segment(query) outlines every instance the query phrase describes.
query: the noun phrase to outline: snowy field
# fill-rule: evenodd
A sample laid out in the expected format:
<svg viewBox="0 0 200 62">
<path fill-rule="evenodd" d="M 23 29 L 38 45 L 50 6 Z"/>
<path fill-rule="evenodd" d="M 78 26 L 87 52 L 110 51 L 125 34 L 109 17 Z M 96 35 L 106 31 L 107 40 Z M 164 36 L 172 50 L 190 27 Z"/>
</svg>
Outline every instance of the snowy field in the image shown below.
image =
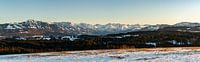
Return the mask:
<svg viewBox="0 0 200 62">
<path fill-rule="evenodd" d="M 134 49 L 122 49 L 104 50 L 96 50 L 78 51 L 70 51 L 60 52 L 42 53 L 24 54 L 8 55 L 0 55 L 0 62 L 200 62 L 200 47 L 184 47 L 180 48 L 152 48 Z"/>
</svg>

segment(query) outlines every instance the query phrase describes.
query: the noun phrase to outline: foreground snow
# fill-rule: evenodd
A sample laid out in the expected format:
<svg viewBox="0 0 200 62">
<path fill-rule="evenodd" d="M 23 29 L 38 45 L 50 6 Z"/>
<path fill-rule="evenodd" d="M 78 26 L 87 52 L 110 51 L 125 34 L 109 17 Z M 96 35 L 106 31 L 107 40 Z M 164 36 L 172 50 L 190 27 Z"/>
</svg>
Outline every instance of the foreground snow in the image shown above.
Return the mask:
<svg viewBox="0 0 200 62">
<path fill-rule="evenodd" d="M 157 48 L 139 49 L 124 49 L 106 50 L 97 50 L 79 51 L 73 51 L 61 52 L 43 53 L 26 54 L 8 55 L 0 55 L 0 62 L 200 62 L 200 47 L 185 47 L 181 48 Z"/>
</svg>

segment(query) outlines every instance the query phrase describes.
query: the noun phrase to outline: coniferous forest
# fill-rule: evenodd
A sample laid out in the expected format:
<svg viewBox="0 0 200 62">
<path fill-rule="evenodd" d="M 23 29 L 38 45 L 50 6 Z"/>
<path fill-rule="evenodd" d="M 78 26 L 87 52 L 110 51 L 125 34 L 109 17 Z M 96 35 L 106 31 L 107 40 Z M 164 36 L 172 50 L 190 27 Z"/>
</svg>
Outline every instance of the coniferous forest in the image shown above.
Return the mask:
<svg viewBox="0 0 200 62">
<path fill-rule="evenodd" d="M 132 32 L 116 34 L 110 34 L 102 36 L 82 35 L 79 36 L 80 39 L 74 40 L 75 41 L 65 40 L 54 39 L 48 40 L 22 40 L 8 39 L 4 39 L 0 41 L 0 54 L 10 54 L 29 53 L 46 52 L 65 51 L 83 50 L 87 50 L 106 49 L 111 49 L 130 48 L 147 48 L 166 47 L 185 47 L 196 46 L 200 46 L 200 33 L 183 32 L 175 31 L 139 31 L 137 32 Z"/>
</svg>

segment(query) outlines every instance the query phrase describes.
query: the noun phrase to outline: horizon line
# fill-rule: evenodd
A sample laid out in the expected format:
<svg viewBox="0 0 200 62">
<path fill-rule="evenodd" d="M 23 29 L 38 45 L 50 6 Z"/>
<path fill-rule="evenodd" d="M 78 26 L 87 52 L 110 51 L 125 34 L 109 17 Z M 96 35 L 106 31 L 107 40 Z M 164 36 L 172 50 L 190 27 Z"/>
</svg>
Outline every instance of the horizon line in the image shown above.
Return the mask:
<svg viewBox="0 0 200 62">
<path fill-rule="evenodd" d="M 144 23 L 140 24 L 140 23 L 131 24 L 130 22 L 130 24 L 126 23 L 115 22 L 103 23 L 104 24 L 100 23 L 95 23 L 95 24 L 84 22 L 80 22 L 66 21 L 57 21 L 49 22 L 42 20 L 30 19 L 26 19 L 28 20 L 20 21 L 8 22 L 0 23 L 1 24 L 11 24 L 25 22 L 31 20 L 43 22 L 49 23 L 50 24 L 62 22 L 68 22 L 76 24 L 84 23 L 94 25 L 99 24 L 103 25 L 110 24 L 121 24 L 134 25 L 138 24 L 141 25 L 164 25 L 165 24 L 170 25 L 174 25 L 174 24 L 186 22 L 187 23 L 200 23 L 200 22 L 196 22 L 182 21 L 183 22 L 179 21 L 181 22 L 171 23 L 173 24 L 165 23 L 155 23 L 157 24 Z"/>
<path fill-rule="evenodd" d="M 200 23 L 200 22 L 191 22 L 187 21 L 183 21 L 181 22 L 177 22 L 172 24 L 164 23 L 150 24 L 147 23 L 143 24 L 136 23 L 134 24 L 130 24 L 117 22 L 111 22 L 102 24 L 100 23 L 94 23 L 96 24 L 88 23 L 85 24 L 89 24 L 94 25 L 98 24 L 102 25 L 111 24 L 120 24 L 133 25 L 139 24 L 140 25 L 165 25 L 165 24 L 169 25 L 173 25 L 179 23 L 185 23 L 183 22 L 188 23 Z M 65 21 L 59 21 L 49 22 L 42 20 L 28 19 L 23 21 L 19 21 L 15 22 L 17 21 L 13 22 L 8 22 L 0 23 L 1 24 L 11 24 L 25 22 L 31 20 L 37 21 L 44 22 L 51 24 L 55 23 L 68 22 L 76 24 L 86 23 L 84 22 L 79 22 Z"/>
</svg>

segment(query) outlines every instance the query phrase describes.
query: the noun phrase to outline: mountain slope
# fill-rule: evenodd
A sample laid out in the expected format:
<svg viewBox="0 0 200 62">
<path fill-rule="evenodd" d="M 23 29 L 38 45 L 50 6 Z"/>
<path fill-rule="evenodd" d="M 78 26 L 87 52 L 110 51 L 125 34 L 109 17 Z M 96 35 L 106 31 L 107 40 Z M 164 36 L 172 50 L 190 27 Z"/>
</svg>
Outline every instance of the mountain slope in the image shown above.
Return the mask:
<svg viewBox="0 0 200 62">
<path fill-rule="evenodd" d="M 140 29 L 141 29 L 140 25 L 136 24 L 137 25 L 121 24 L 113 24 L 111 23 L 103 25 L 99 24 L 92 25 L 92 24 L 81 23 L 77 24 L 69 22 L 55 22 L 50 24 L 50 23 L 40 21 L 31 20 L 31 19 L 24 22 L 16 23 L 12 24 L 8 23 L 10 24 L 0 24 L 0 30 L 7 31 L 11 30 L 15 30 L 17 31 L 12 33 L 21 32 L 27 31 L 31 34 L 33 34 L 35 33 L 30 31 L 36 30 L 34 31 L 41 30 L 39 31 L 38 31 L 39 33 L 42 30 L 45 30 L 45 32 L 40 34 L 51 33 L 57 33 L 74 34 L 76 35 L 79 34 L 98 35 L 101 35 L 117 33 L 127 32 L 136 31 Z"/>
<path fill-rule="evenodd" d="M 87 35 L 101 35 L 112 34 L 123 33 L 135 31 L 170 31 L 179 31 L 196 32 L 200 32 L 200 23 L 197 23 L 183 22 L 172 25 L 162 24 L 153 25 L 149 25 L 129 24 L 110 23 L 104 25 L 100 24 L 93 24 L 95 25 L 84 23 L 79 23 L 63 22 L 59 22 L 49 23 L 30 19 L 24 22 L 14 23 L 12 23 L 0 24 L 0 35 L 3 36 L 9 36 L 21 34 L 32 35 L 39 34 L 44 35 L 61 35 L 59 34 L 68 35 L 78 35 L 82 34 Z"/>
</svg>

